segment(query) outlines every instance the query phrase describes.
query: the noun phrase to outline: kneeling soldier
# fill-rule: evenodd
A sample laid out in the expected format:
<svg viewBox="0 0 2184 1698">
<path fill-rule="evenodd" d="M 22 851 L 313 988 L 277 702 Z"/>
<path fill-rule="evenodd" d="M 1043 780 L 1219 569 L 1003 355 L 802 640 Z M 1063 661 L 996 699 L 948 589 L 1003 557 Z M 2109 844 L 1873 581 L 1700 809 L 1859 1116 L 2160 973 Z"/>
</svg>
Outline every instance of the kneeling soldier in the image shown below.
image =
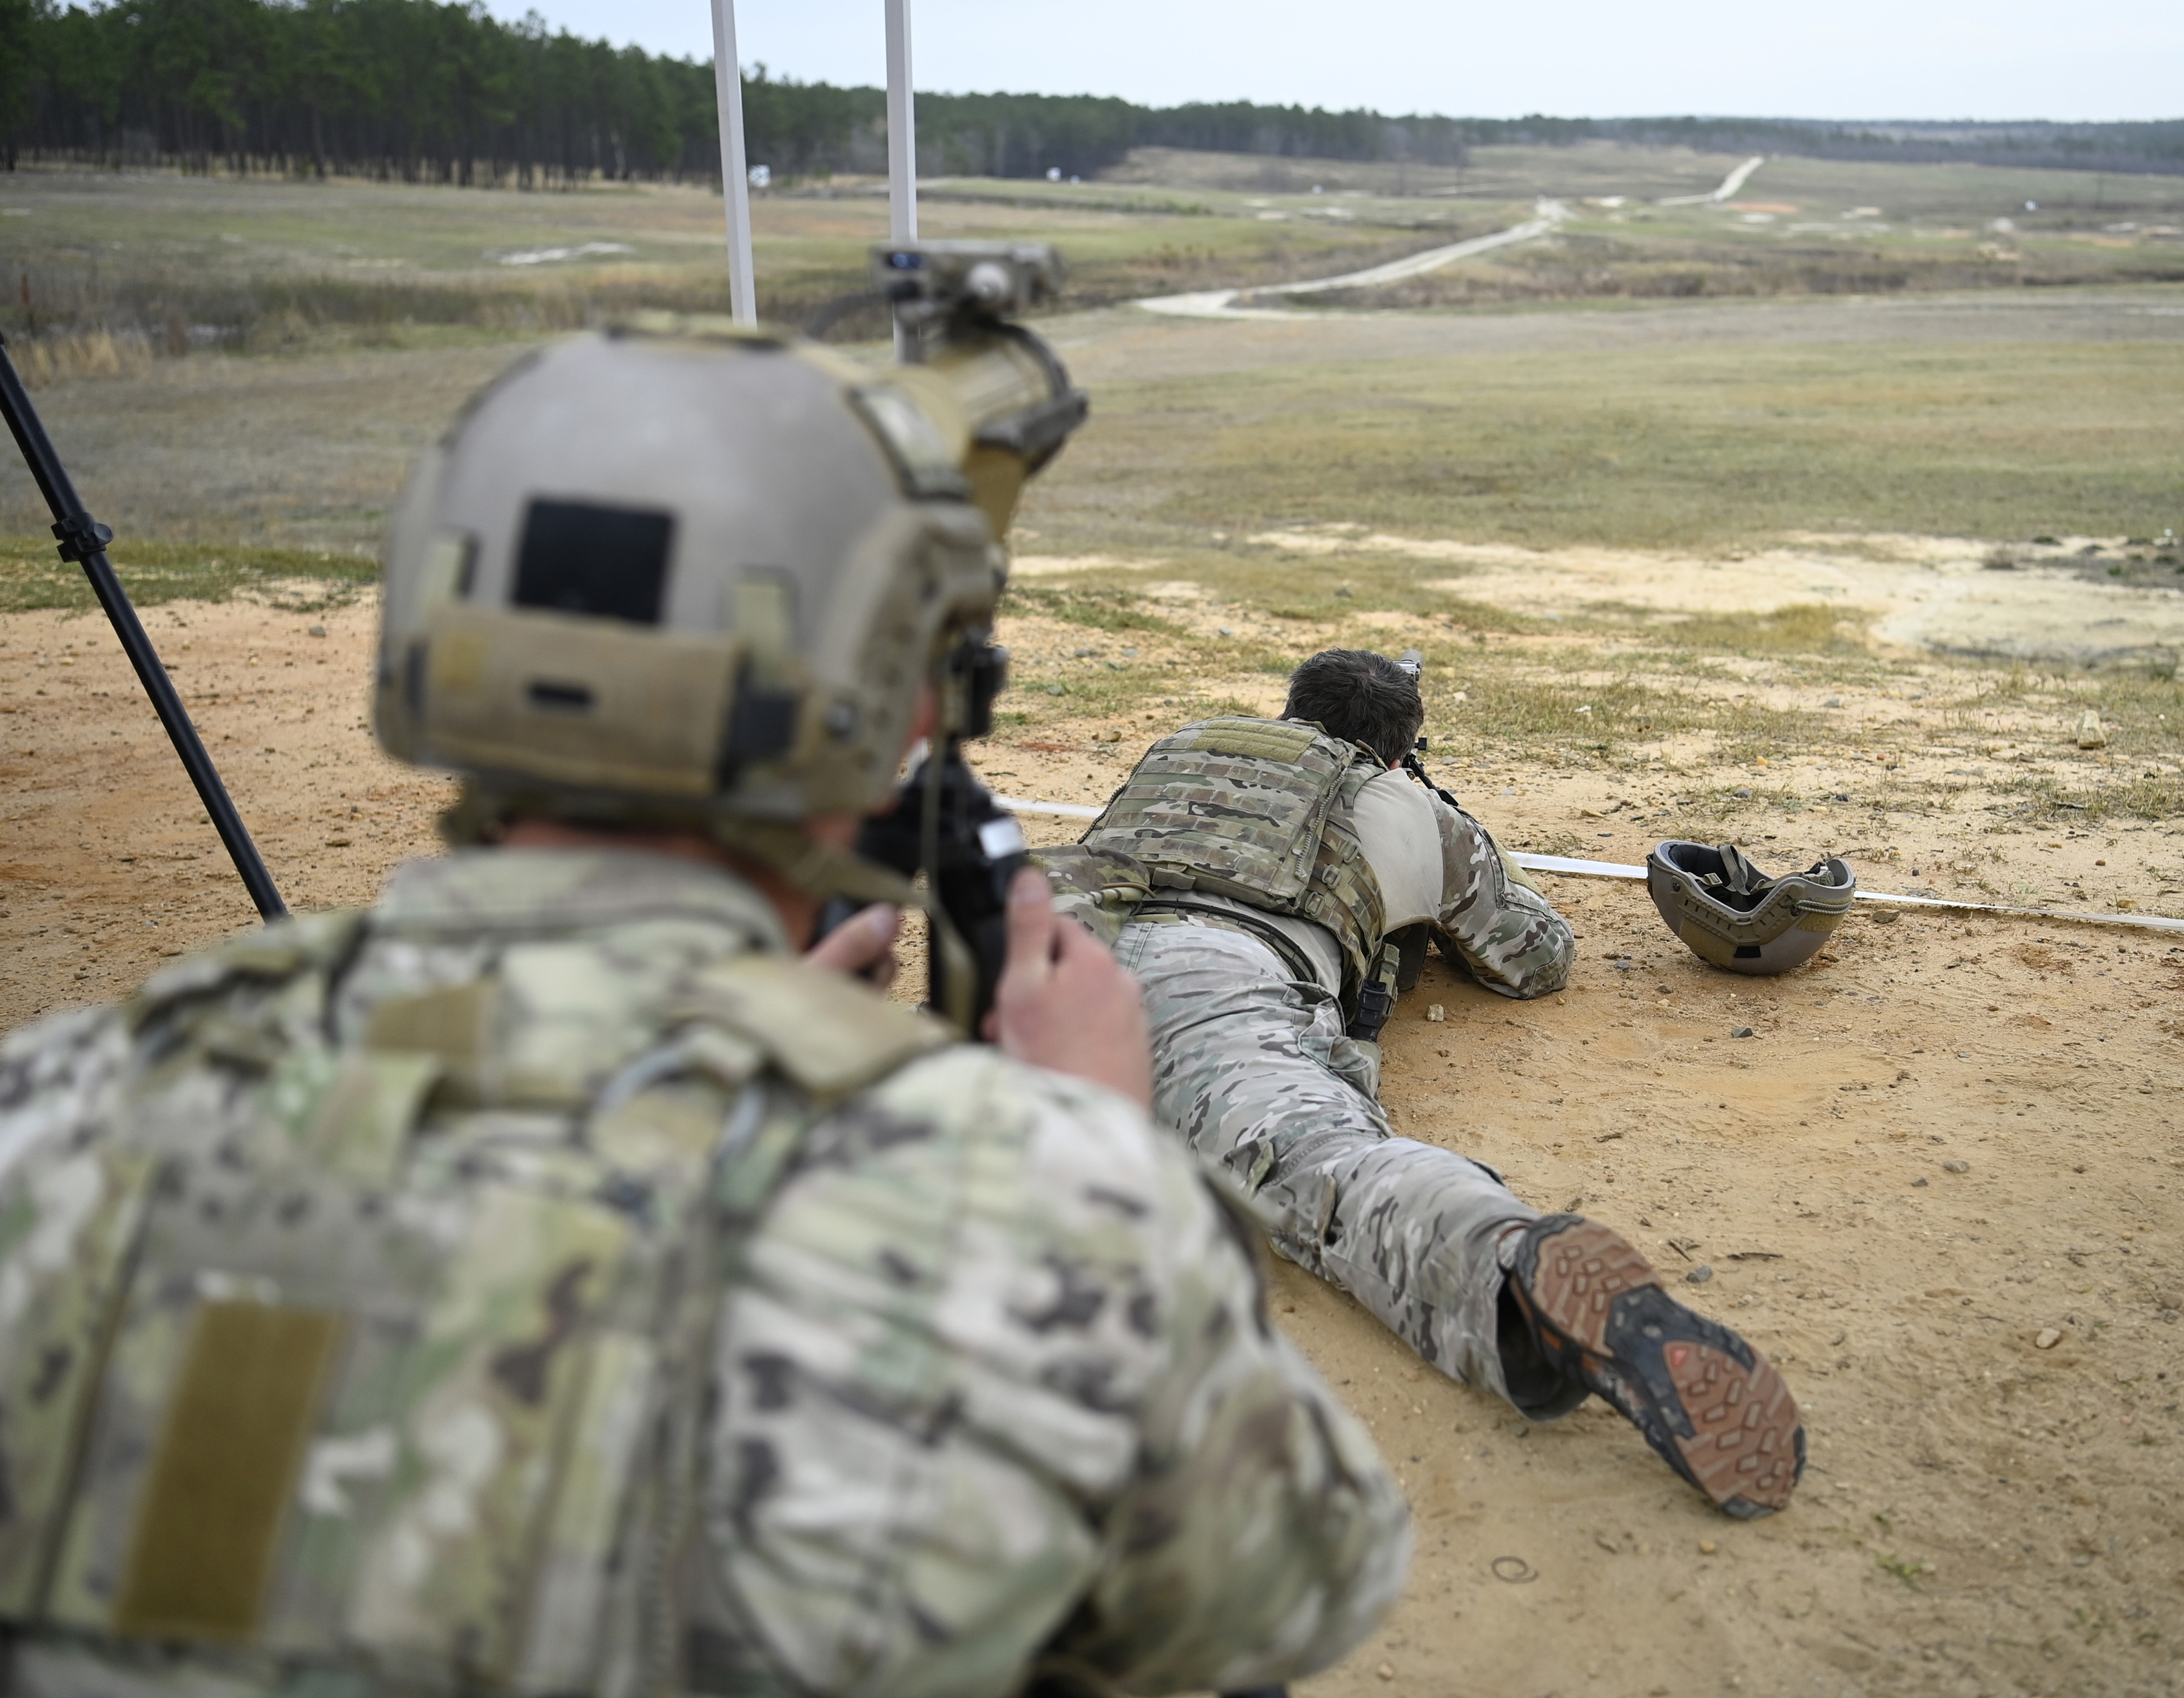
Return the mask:
<svg viewBox="0 0 2184 1698">
<path fill-rule="evenodd" d="M 1410 1541 L 1400 1495 L 1360 1428 L 1265 1320 L 1247 1233 L 1145 1112 L 1148 1061 L 1134 990 L 1026 874 L 1014 889 L 996 1048 L 970 1045 L 852 980 L 798 961 L 823 898 L 902 893 L 842 847 L 887 797 L 905 745 L 956 712 L 950 658 L 989 626 L 1001 575 L 994 537 L 916 391 L 775 338 L 667 326 L 569 342 L 523 363 L 484 393 L 415 476 L 390 532 L 376 711 L 389 752 L 465 775 L 451 856 L 400 868 L 376 907 L 286 921 L 159 973 L 126 1005 L 46 1021 L 0 1048 L 0 1688 L 42 1698 L 164 1693 L 1017 1693 L 1047 1661 L 1145 1691 L 1245 1686 L 1325 1667 L 1366 1634 L 1401 1588 Z"/>
</svg>

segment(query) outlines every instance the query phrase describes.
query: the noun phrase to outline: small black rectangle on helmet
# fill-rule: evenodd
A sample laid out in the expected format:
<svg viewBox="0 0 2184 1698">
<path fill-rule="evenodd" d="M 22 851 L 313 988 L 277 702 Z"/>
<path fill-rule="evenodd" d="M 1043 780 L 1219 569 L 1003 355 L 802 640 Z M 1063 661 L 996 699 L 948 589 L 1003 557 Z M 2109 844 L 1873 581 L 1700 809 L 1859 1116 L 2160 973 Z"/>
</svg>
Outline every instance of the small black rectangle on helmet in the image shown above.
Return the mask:
<svg viewBox="0 0 2184 1698">
<path fill-rule="evenodd" d="M 669 513 L 539 499 L 529 504 L 520 544 L 513 598 L 515 605 L 647 625 L 660 623 L 676 519 Z"/>
</svg>

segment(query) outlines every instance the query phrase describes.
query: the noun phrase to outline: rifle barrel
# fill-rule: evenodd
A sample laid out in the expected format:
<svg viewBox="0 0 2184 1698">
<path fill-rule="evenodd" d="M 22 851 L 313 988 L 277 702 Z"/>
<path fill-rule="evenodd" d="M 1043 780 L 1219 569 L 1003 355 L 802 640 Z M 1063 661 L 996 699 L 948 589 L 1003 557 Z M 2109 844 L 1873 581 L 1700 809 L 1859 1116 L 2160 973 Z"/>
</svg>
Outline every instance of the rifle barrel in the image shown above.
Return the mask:
<svg viewBox="0 0 2184 1698">
<path fill-rule="evenodd" d="M 0 409 L 55 521 L 53 528 L 63 560 L 79 562 L 261 918 L 270 921 L 287 915 L 285 903 L 104 551 L 113 532 L 95 521 L 80 500 L 0 337 Z"/>
</svg>

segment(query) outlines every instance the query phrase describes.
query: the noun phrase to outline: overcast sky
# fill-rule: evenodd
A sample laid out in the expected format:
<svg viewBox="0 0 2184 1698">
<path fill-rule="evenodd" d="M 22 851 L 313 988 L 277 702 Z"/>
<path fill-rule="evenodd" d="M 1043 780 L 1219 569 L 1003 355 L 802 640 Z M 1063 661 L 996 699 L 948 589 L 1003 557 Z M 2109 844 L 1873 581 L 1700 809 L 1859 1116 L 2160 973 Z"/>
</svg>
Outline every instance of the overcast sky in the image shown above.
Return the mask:
<svg viewBox="0 0 2184 1698">
<path fill-rule="evenodd" d="M 2092 120 L 2184 116 L 2184 4 L 2176 0 L 1852 0 L 1783 8 L 1724 0 L 1556 0 L 1529 6 L 1470 6 L 1435 0 L 913 0 L 916 84 L 937 91 L 1114 94 L 1154 105 L 1222 98 L 1483 116 L 1700 114 Z M 738 57 L 798 79 L 875 84 L 883 81 L 882 0 L 740 0 Z M 540 7 L 550 25 L 672 54 L 710 57 L 710 0 L 549 0 Z M 488 0 L 496 14 L 513 19 L 529 8 L 520 0 Z"/>
</svg>

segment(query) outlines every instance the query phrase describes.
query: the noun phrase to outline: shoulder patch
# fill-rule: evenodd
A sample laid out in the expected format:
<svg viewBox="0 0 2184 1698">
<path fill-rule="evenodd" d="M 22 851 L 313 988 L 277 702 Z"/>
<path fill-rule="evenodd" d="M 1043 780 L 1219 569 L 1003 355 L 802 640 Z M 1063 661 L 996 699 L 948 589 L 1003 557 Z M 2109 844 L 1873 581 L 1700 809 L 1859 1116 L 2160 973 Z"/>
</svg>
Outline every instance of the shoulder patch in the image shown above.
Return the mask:
<svg viewBox="0 0 2184 1698">
<path fill-rule="evenodd" d="M 450 1064 L 476 1064 L 489 1048 L 499 988 L 495 980 L 478 979 L 403 997 L 388 997 L 373 1006 L 368 1017 L 365 1045 L 373 1051 L 434 1055 Z"/>
<path fill-rule="evenodd" d="M 837 1096 L 872 1083 L 916 1056 L 954 1042 L 950 1032 L 938 1022 L 887 1000 L 864 985 L 839 974 L 812 968 L 791 957 L 750 955 L 708 967 L 694 977 L 688 995 L 671 1011 L 677 1016 L 716 1022 L 757 1044 L 793 1083 L 817 1096 Z"/>
</svg>

